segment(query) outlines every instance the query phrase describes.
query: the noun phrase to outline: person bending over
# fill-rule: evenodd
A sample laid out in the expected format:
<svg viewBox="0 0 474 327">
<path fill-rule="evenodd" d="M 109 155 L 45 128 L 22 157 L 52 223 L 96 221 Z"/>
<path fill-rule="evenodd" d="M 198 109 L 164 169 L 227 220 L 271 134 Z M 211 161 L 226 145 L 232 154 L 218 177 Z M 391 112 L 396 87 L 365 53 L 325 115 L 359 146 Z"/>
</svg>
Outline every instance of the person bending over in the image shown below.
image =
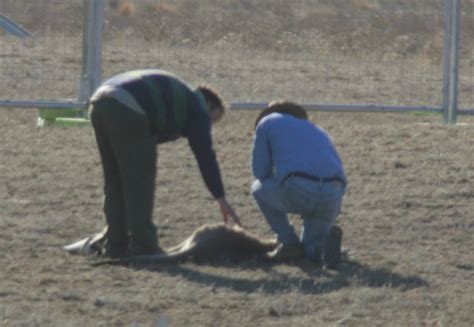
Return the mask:
<svg viewBox="0 0 474 327">
<path fill-rule="evenodd" d="M 153 217 L 156 168 L 158 152 L 157 144 L 173 141 L 180 137 L 186 137 L 196 159 L 205 184 L 218 203 L 225 222 L 227 223 L 229 216 L 240 226 L 240 220 L 226 199 L 218 163 L 212 146 L 211 123 L 217 122 L 224 114 L 225 106 L 217 93 L 208 87 L 202 86 L 195 88 L 174 74 L 159 69 L 129 70 L 105 81 L 90 98 L 90 117 L 95 134 L 103 170 L 105 185 L 104 213 L 107 226 L 106 240 L 104 248 L 105 255 L 114 258 L 161 252 Z"/>
</svg>

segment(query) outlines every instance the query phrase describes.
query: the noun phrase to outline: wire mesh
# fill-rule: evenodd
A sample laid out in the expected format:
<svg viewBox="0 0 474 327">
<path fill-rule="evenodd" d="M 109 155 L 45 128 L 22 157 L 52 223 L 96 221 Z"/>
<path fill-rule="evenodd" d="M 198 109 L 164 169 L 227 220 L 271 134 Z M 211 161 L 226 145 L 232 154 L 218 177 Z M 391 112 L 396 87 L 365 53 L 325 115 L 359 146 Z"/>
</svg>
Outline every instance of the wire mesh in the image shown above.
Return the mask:
<svg viewBox="0 0 474 327">
<path fill-rule="evenodd" d="M 0 0 L 0 20 L 5 23 L 0 25 L 0 99 L 17 100 L 34 100 L 69 99 L 76 98 L 79 86 L 82 60 L 82 36 L 83 14 L 83 2 L 78 0 Z M 15 28 L 26 31 L 29 35 L 22 36 L 15 32 Z M 10 28 L 6 25 L 6 21 L 11 22 Z"/>
<path fill-rule="evenodd" d="M 291 0 L 105 0 L 106 12 L 104 39 L 103 78 L 125 70 L 148 67 L 156 67 L 172 71 L 195 84 L 206 83 L 217 88 L 229 102 L 265 102 L 276 99 L 286 99 L 308 104 L 338 104 L 441 107 L 442 103 L 442 80 L 444 0 Z M 35 99 L 40 100 L 76 98 L 81 78 L 84 0 L 0 0 L 0 14 L 31 35 L 20 38 L 14 28 L 0 23 L 0 99 Z M 462 0 L 461 9 L 460 108 L 474 107 L 473 54 L 473 0 Z"/>
<path fill-rule="evenodd" d="M 342 103 L 414 106 L 442 106 L 443 0 L 400 1 L 340 0 L 334 1 L 312 0 L 203 0 L 199 1 L 185 0 L 164 1 L 131 0 L 127 1 L 108 1 L 104 51 L 104 72 L 106 76 L 123 70 L 147 67 L 158 67 L 173 71 L 194 83 L 208 83 L 218 88 L 230 102 L 264 102 L 274 99 L 288 99 L 304 103 Z"/>
<path fill-rule="evenodd" d="M 459 70 L 459 86 L 458 90 L 459 94 L 458 100 L 460 104 L 458 106 L 460 110 L 467 109 L 474 110 L 474 1 L 465 1 L 461 1 L 460 35 L 460 47 Z"/>
</svg>

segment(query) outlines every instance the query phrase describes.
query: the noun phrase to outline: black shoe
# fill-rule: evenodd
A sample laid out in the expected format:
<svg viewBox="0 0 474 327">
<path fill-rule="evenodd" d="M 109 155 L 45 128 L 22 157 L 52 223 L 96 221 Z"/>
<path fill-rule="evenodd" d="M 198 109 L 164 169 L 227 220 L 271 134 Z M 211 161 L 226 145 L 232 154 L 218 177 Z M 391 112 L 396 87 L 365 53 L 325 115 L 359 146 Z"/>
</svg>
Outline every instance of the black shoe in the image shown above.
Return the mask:
<svg viewBox="0 0 474 327">
<path fill-rule="evenodd" d="M 331 228 L 327 243 L 326 250 L 324 256 L 324 263 L 328 269 L 336 269 L 338 264 L 341 262 L 341 253 L 342 237 L 343 233 L 341 228 L 335 225 L 331 227 Z"/>
<path fill-rule="evenodd" d="M 126 255 L 127 257 L 131 257 L 143 255 L 158 254 L 163 252 L 163 250 L 158 246 L 151 246 L 146 247 L 136 242 L 132 241 L 129 246 Z"/>
<path fill-rule="evenodd" d="M 103 248 L 104 250 L 103 255 L 110 258 L 115 259 L 120 258 L 126 256 L 127 252 L 127 244 L 125 243 L 115 243 L 111 242 L 107 239 Z"/>
</svg>

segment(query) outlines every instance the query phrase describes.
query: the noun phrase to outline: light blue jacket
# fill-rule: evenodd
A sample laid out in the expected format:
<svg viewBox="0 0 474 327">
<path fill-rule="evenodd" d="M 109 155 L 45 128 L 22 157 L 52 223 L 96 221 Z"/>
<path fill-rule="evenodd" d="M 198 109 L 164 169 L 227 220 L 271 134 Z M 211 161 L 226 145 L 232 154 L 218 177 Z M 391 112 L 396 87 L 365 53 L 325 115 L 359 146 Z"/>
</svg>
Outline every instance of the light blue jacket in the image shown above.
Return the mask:
<svg viewBox="0 0 474 327">
<path fill-rule="evenodd" d="M 339 177 L 343 182 L 345 188 L 347 181 L 342 162 L 327 132 L 322 128 L 308 120 L 296 118 L 288 114 L 272 113 L 262 119 L 256 127 L 252 157 L 252 170 L 255 177 L 260 180 L 264 180 L 273 176 L 280 182 L 291 172 L 303 172 L 321 178 Z"/>
</svg>

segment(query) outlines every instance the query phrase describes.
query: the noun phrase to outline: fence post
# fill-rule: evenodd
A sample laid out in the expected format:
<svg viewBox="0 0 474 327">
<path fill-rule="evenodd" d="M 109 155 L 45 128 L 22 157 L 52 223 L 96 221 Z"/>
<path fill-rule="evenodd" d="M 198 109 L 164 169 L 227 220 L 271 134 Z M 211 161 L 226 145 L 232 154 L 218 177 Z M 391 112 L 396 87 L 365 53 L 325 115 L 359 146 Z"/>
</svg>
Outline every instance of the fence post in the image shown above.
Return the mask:
<svg viewBox="0 0 474 327">
<path fill-rule="evenodd" d="M 447 102 L 443 103 L 444 121 L 447 124 L 457 124 L 458 108 L 458 86 L 459 64 L 459 22 L 461 9 L 460 6 L 460 0 L 448 0 L 450 6 L 449 31 L 450 29 L 449 39 L 449 55 L 447 59 L 449 63 L 449 76 L 448 80 L 449 90 L 449 94 Z M 445 107 L 446 103 L 448 107 Z"/>
<path fill-rule="evenodd" d="M 101 81 L 102 63 L 102 42 L 104 15 L 104 0 L 84 0 L 84 21 L 83 44 L 83 57 L 81 80 L 79 94 L 79 101 L 88 101 L 88 100 L 94 91 L 99 85 Z"/>
<path fill-rule="evenodd" d="M 450 97 L 449 99 L 450 85 L 450 69 L 451 39 L 452 4 L 452 0 L 444 0 L 445 7 L 444 14 L 444 37 L 443 60 L 443 84 L 442 88 L 443 98 L 442 111 L 443 117 L 443 121 L 446 125 L 448 122 L 448 112 Z"/>
</svg>

